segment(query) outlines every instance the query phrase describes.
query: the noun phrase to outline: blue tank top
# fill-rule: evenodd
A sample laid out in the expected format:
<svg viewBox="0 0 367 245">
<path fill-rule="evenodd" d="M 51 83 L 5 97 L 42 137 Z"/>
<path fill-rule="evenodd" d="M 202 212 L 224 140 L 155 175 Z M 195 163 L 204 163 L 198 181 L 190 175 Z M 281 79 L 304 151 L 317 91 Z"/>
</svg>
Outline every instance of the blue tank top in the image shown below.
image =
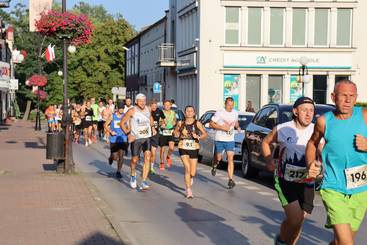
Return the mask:
<svg viewBox="0 0 367 245">
<path fill-rule="evenodd" d="M 342 120 L 337 119 L 332 112 L 325 113 L 325 130 L 324 137 L 326 142 L 322 152 L 323 165 L 325 169 L 322 189 L 331 189 L 348 195 L 362 192 L 367 190 L 367 182 L 359 186 L 355 186 L 356 180 L 366 180 L 367 168 L 356 170 L 356 167 L 367 166 L 367 152 L 360 152 L 356 150 L 354 140 L 357 133 L 367 138 L 367 127 L 363 117 L 363 112 L 361 107 L 354 107 L 352 116 L 348 119 Z"/>
<path fill-rule="evenodd" d="M 112 118 L 112 120 L 110 124 L 110 129 L 111 133 L 113 131 L 117 134 L 115 135 L 110 135 L 109 139 L 111 143 L 120 143 L 127 142 L 127 136 L 123 131 L 120 126 L 120 122 L 124 115 L 123 113 L 119 118 L 116 113 L 113 113 Z"/>
</svg>

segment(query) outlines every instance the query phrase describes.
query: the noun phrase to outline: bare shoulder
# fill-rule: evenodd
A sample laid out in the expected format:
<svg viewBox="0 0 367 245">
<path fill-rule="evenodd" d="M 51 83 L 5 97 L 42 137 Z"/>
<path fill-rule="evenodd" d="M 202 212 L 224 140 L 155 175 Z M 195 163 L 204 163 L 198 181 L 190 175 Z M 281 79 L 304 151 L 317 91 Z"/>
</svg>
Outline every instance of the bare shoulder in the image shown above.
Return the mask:
<svg viewBox="0 0 367 245">
<path fill-rule="evenodd" d="M 316 121 L 315 127 L 315 131 L 317 131 L 323 133 L 324 133 L 325 130 L 326 120 L 324 115 L 323 115 L 319 117 L 318 117 Z"/>
</svg>

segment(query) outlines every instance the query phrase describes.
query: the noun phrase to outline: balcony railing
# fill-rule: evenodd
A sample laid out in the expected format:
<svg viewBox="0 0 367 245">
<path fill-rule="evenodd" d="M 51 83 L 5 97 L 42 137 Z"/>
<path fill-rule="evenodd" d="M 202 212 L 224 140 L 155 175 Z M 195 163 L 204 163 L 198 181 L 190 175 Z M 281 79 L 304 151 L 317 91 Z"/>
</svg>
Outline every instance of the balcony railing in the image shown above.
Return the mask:
<svg viewBox="0 0 367 245">
<path fill-rule="evenodd" d="M 172 67 L 176 66 L 175 46 L 174 44 L 168 43 L 164 43 L 159 46 L 158 45 L 159 53 L 159 59 L 157 63 L 159 66 L 164 67 Z"/>
</svg>

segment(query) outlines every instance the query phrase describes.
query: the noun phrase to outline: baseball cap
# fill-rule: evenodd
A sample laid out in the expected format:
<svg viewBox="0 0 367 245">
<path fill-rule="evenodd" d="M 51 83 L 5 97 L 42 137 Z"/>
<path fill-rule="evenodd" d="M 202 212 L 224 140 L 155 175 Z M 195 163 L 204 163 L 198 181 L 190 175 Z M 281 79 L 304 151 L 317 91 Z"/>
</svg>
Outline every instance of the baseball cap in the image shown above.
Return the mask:
<svg viewBox="0 0 367 245">
<path fill-rule="evenodd" d="M 311 104 L 315 106 L 315 102 L 310 98 L 308 97 L 304 97 L 304 96 L 299 98 L 294 102 L 293 107 L 293 108 L 297 108 L 299 106 L 303 104 Z"/>
<path fill-rule="evenodd" d="M 137 100 L 141 99 L 145 99 L 146 97 L 144 94 L 140 93 L 138 94 L 137 94 L 135 98 L 135 102 L 137 102 Z"/>
</svg>

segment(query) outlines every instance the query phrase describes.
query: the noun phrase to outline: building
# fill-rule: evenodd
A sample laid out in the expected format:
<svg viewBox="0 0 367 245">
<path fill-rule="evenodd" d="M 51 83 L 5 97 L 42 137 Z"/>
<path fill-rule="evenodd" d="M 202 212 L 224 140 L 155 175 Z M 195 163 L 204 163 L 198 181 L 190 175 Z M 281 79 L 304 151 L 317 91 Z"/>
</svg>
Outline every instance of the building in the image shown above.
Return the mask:
<svg viewBox="0 0 367 245">
<path fill-rule="evenodd" d="M 331 103 L 330 94 L 336 82 L 344 78 L 348 78 L 358 83 L 359 93 L 358 101 L 367 102 L 367 86 L 363 79 L 367 78 L 367 62 L 364 56 L 367 52 L 367 34 L 363 25 L 366 18 L 364 14 L 367 10 L 367 2 L 350 0 L 278 0 L 274 1 L 218 0 L 170 0 L 167 15 L 166 34 L 165 45 L 160 45 L 159 52 L 163 54 L 169 45 L 176 52 L 171 55 L 161 55 L 159 65 L 167 70 L 171 77 L 166 81 L 172 89 L 167 91 L 166 96 L 176 98 L 177 105 L 182 108 L 190 103 L 199 109 L 199 115 L 208 110 L 222 107 L 225 97 L 232 96 L 238 109 L 244 110 L 248 101 L 252 102 L 255 110 L 270 102 L 291 103 L 303 94 L 312 98 L 318 103 Z"/>
<path fill-rule="evenodd" d="M 11 51 L 7 42 L 5 38 L 6 37 L 5 33 L 1 33 L 0 42 L 0 123 L 4 121 L 10 112 L 12 97 L 14 93 L 11 89 Z"/>
</svg>

